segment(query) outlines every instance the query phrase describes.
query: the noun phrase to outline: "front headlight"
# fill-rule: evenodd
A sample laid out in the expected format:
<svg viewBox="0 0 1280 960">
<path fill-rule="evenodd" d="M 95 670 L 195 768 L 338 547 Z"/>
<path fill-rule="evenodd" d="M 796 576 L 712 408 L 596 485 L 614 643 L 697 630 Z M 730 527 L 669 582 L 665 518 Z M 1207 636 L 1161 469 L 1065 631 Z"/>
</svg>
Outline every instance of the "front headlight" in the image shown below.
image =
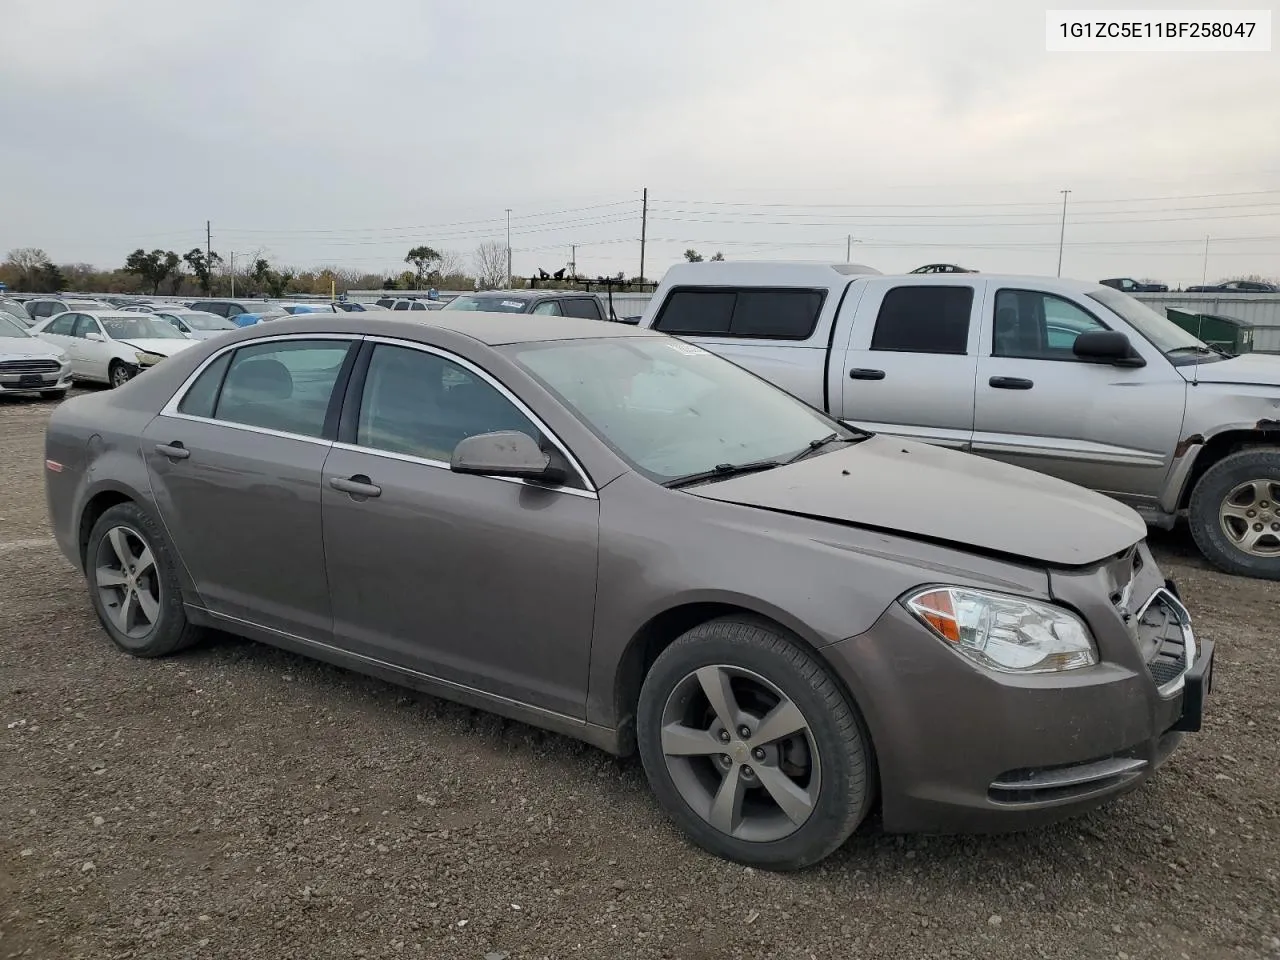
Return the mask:
<svg viewBox="0 0 1280 960">
<path fill-rule="evenodd" d="M 136 363 L 141 367 L 146 367 L 151 366 L 164 359 L 162 355 L 148 352 L 135 352 Z"/>
<path fill-rule="evenodd" d="M 1086 625 L 1069 611 L 1052 605 L 960 587 L 935 587 L 920 591 L 905 600 L 905 606 L 936 635 L 959 652 L 980 665 L 1000 671 L 1023 673 L 1061 672 L 1098 663 L 1096 647 Z"/>
</svg>

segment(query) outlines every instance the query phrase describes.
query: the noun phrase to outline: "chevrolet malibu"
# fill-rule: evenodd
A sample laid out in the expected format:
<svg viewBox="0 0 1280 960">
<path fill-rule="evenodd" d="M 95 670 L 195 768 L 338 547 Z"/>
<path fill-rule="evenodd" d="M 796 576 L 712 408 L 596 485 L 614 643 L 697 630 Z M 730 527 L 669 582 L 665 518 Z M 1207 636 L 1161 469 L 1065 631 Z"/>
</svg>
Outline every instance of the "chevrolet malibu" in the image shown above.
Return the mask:
<svg viewBox="0 0 1280 960">
<path fill-rule="evenodd" d="M 413 321 L 328 314 L 274 321 L 194 345 L 115 391 L 74 398 L 55 410 L 47 432 L 47 500 L 60 548 L 85 575 L 91 601 L 110 640 L 134 656 L 157 657 L 191 645 L 205 627 L 221 629 L 577 737 L 620 755 L 637 749 L 659 803 L 694 842 L 723 857 L 776 869 L 799 869 L 835 851 L 877 803 L 889 832 L 1015 830 L 1089 808 L 1141 784 L 1201 722 L 1214 648 L 1194 636 L 1187 612 L 1147 549 L 1139 516 L 1104 496 L 1016 467 L 847 427 L 707 350 L 651 331 L 583 319 L 441 311 Z"/>
</svg>

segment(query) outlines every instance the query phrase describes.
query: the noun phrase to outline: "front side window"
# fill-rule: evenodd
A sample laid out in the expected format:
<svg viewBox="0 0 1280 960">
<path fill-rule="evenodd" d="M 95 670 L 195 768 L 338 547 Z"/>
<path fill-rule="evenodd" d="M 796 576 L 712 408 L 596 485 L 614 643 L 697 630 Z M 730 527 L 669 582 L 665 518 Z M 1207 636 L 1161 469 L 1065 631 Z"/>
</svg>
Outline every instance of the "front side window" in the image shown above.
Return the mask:
<svg viewBox="0 0 1280 960">
<path fill-rule="evenodd" d="M 257 344 L 237 349 L 229 362 L 212 415 L 214 419 L 285 432 L 307 437 L 321 437 L 334 388 L 351 345 L 346 341 L 324 340 L 293 340 Z"/>
<path fill-rule="evenodd" d="M 881 304 L 870 344 L 870 350 L 932 354 L 966 354 L 974 289 L 968 286 L 923 285 L 898 287 L 888 291 Z"/>
<path fill-rule="evenodd" d="M 542 436 L 533 423 L 493 386 L 462 366 L 436 354 L 410 348 L 379 344 L 372 353 L 363 389 L 355 442 L 359 446 L 448 463 L 457 444 L 467 437 L 495 431 L 520 431 L 542 443 Z"/>
<path fill-rule="evenodd" d="M 1001 289 L 996 295 L 992 350 L 992 356 L 1029 359 L 1074 360 L 1074 342 L 1081 333 L 1107 330 L 1106 326 L 1079 306 L 1062 297 L 1037 291 Z"/>
<path fill-rule="evenodd" d="M 641 474 L 662 483 L 710 471 L 721 465 L 785 459 L 805 449 L 812 441 L 832 435 L 845 436 L 844 427 L 743 369 L 695 345 L 664 337 L 618 337 L 508 345 L 500 349 L 557 396 L 589 429 Z"/>
<path fill-rule="evenodd" d="M 549 300 L 536 305 L 531 312 L 538 315 L 544 315 L 561 316 L 563 313 L 559 302 L 554 300 Z"/>
<path fill-rule="evenodd" d="M 711 289 L 676 289 L 672 291 L 655 321 L 654 328 L 674 335 L 697 336 L 724 336 L 760 339 L 804 340 L 814 333 L 826 291 L 807 289 L 741 289 L 715 288 Z"/>
<path fill-rule="evenodd" d="M 82 314 L 73 315 L 75 318 L 75 323 L 72 335 L 78 338 L 86 339 L 89 333 L 96 333 L 101 334 L 101 330 L 96 320 L 92 317 Z"/>
</svg>

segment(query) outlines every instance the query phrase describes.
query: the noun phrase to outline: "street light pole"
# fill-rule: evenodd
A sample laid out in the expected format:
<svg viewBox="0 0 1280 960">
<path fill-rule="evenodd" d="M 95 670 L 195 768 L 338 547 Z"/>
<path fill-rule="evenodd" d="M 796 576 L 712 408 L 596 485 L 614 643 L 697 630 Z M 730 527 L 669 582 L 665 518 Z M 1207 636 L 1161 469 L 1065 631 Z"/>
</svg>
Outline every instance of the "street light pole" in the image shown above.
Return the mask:
<svg viewBox="0 0 1280 960">
<path fill-rule="evenodd" d="M 512 260 L 511 239 L 510 226 L 511 208 L 506 208 L 507 224 L 507 239 L 506 243 L 507 253 L 507 280 L 506 285 L 509 290 L 512 284 Z"/>
<path fill-rule="evenodd" d="M 1058 256 L 1057 276 L 1061 277 L 1062 262 L 1065 233 L 1065 224 L 1067 205 L 1067 199 L 1071 190 L 1062 190 L 1063 203 Z"/>
<path fill-rule="evenodd" d="M 1207 284 L 1207 267 L 1209 255 L 1209 251 L 1210 237 L 1206 235 L 1204 252 L 1202 276 L 1202 286 Z"/>
</svg>

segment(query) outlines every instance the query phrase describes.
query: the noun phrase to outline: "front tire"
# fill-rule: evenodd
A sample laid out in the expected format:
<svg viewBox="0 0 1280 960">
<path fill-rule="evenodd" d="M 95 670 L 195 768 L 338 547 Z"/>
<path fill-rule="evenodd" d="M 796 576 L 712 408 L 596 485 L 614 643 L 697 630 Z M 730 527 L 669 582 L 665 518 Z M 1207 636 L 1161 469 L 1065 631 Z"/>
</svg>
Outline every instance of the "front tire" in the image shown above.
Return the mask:
<svg viewBox="0 0 1280 960">
<path fill-rule="evenodd" d="M 698 846 L 727 859 L 768 869 L 795 870 L 818 862 L 842 845 L 866 816 L 875 791 L 869 738 L 856 711 L 828 670 L 787 633 L 771 625 L 733 618 L 710 621 L 687 632 L 659 655 L 643 682 L 637 713 L 638 746 L 648 779 L 662 807 Z"/>
<path fill-rule="evenodd" d="M 119 388 L 133 378 L 135 370 L 123 361 L 117 360 L 113 360 L 109 366 L 108 375 L 108 383 L 112 389 Z"/>
<path fill-rule="evenodd" d="M 1212 466 L 1198 481 L 1193 491 L 1189 507 L 1190 527 L 1197 546 L 1211 563 L 1228 573 L 1280 581 L 1280 448 L 1254 448 L 1231 454 Z"/>
<path fill-rule="evenodd" d="M 134 656 L 149 658 L 168 655 L 193 644 L 200 638 L 200 630 L 189 623 L 185 615 L 173 554 L 158 524 L 136 504 L 123 502 L 105 511 L 90 532 L 85 565 L 92 605 L 102 625 L 115 644 Z"/>
</svg>

